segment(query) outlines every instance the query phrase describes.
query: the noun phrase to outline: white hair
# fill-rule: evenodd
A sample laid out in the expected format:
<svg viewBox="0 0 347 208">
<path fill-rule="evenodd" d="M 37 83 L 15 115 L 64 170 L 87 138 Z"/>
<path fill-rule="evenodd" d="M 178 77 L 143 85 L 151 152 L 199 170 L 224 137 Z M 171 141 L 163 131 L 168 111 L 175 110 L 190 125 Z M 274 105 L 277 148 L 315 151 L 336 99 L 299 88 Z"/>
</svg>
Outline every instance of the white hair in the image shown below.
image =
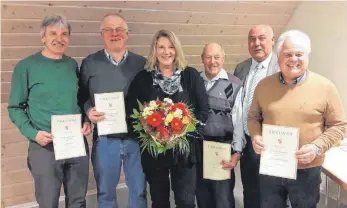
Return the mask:
<svg viewBox="0 0 347 208">
<path fill-rule="evenodd" d="M 281 34 L 277 41 L 276 48 L 276 53 L 279 54 L 283 46 L 284 41 L 288 39 L 289 39 L 294 43 L 300 45 L 304 49 L 308 56 L 310 54 L 311 50 L 311 42 L 309 36 L 303 32 L 298 30 L 290 30 Z"/>
<path fill-rule="evenodd" d="M 215 42 L 211 42 L 211 43 L 206 44 L 203 49 L 201 56 L 202 58 L 204 55 L 205 51 L 207 47 L 213 44 L 215 44 L 219 46 L 220 46 L 222 55 L 223 55 L 224 58 L 226 54 L 225 53 L 223 46 L 220 44 Z"/>
<path fill-rule="evenodd" d="M 108 17 L 117 17 L 123 20 L 124 24 L 125 24 L 125 28 L 124 28 L 127 33 L 129 29 L 128 28 L 127 22 L 125 20 L 123 16 L 118 13 L 109 13 L 105 15 L 102 20 L 100 24 L 100 31 L 103 29 L 104 25 L 104 20 Z"/>
</svg>

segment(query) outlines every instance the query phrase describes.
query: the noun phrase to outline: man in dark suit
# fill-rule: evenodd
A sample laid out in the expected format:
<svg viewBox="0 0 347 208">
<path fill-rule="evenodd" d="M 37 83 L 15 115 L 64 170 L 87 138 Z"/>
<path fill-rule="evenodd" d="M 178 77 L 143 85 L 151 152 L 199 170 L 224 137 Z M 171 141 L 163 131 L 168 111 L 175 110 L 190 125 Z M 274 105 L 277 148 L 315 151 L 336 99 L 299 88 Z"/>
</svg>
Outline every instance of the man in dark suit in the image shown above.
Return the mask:
<svg viewBox="0 0 347 208">
<path fill-rule="evenodd" d="M 253 149 L 251 140 L 247 125 L 247 120 L 249 108 L 253 98 L 254 90 L 259 81 L 267 76 L 271 75 L 278 71 L 277 56 L 271 52 L 274 45 L 274 36 L 272 28 L 267 25 L 257 25 L 250 30 L 248 36 L 248 49 L 251 57 L 237 65 L 233 74 L 243 82 L 242 96 L 243 110 L 243 124 L 247 143 L 240 161 L 241 177 L 243 185 L 244 205 L 245 208 L 260 208 L 260 201 L 259 182 L 258 178 L 259 172 L 259 158 L 255 153 Z"/>
</svg>

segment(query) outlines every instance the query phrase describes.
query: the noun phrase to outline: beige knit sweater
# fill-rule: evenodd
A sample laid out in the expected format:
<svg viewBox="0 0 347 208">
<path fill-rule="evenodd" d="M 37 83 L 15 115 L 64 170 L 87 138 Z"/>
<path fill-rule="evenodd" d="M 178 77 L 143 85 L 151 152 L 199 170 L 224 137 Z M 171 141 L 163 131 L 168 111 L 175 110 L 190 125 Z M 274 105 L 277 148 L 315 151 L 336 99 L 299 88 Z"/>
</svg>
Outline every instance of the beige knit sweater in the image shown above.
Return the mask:
<svg viewBox="0 0 347 208">
<path fill-rule="evenodd" d="M 263 134 L 261 129 L 262 123 L 267 124 L 294 127 L 299 128 L 300 133 L 299 138 L 299 148 L 303 145 L 312 143 L 317 145 L 322 149 L 322 154 L 314 159 L 310 164 L 304 165 L 297 164 L 299 169 L 313 167 L 321 165 L 324 160 L 324 153 L 340 140 L 342 140 L 347 130 L 346 116 L 342 104 L 340 97 L 335 86 L 327 79 L 309 70 L 306 77 L 301 83 L 294 85 L 285 85 L 280 82 L 279 72 L 262 80 L 256 88 L 253 100 L 248 116 L 248 126 L 251 136 Z"/>
</svg>

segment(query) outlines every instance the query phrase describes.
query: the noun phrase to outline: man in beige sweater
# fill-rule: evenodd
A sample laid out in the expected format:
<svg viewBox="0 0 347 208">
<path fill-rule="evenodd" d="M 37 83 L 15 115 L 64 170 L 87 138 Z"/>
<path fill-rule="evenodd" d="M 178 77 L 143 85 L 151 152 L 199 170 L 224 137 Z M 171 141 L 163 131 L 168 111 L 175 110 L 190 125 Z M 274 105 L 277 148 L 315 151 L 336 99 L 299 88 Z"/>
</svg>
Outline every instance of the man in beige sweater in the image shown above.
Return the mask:
<svg viewBox="0 0 347 208">
<path fill-rule="evenodd" d="M 308 71 L 309 55 L 311 49 L 309 37 L 301 31 L 293 30 L 284 33 L 279 37 L 276 47 L 280 69 L 280 72 L 266 78 L 261 81 L 256 88 L 252 104 L 248 116 L 248 126 L 252 139 L 254 151 L 259 154 L 266 149 L 262 140 L 262 124 L 268 124 L 300 128 L 299 139 L 299 149 L 296 153 L 296 157 L 298 161 L 297 179 L 295 180 L 263 175 L 259 175 L 261 198 L 261 206 L 268 208 L 280 208 L 285 207 L 286 197 L 288 193 L 292 208 L 300 207 L 311 208 L 316 207 L 319 201 L 319 193 L 321 166 L 324 160 L 324 153 L 340 140 L 342 140 L 346 132 L 347 126 L 345 114 L 340 97 L 335 86 L 327 79 L 309 70 Z"/>
</svg>

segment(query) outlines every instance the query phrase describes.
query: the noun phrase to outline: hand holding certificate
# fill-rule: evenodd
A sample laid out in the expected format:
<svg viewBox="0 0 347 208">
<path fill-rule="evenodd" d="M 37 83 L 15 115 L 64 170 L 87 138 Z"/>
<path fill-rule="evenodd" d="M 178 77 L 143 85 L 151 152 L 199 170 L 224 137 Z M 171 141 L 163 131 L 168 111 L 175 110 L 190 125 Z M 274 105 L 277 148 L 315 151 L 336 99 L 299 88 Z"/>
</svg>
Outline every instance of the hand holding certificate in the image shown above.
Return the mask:
<svg viewBox="0 0 347 208">
<path fill-rule="evenodd" d="M 261 155 L 260 166 L 259 174 L 261 174 L 279 177 L 292 179 L 296 179 L 297 167 L 297 159 L 295 155 L 298 149 L 299 143 L 299 129 L 297 128 L 269 125 L 263 124 L 263 141 L 265 148 Z"/>
<path fill-rule="evenodd" d="M 224 160 L 229 160 L 231 155 L 231 144 L 222 143 L 209 141 L 203 141 L 203 178 L 205 179 L 216 180 L 223 180 L 230 179 L 231 177 L 230 170 L 226 170 L 222 168 L 221 162 Z"/>
<path fill-rule="evenodd" d="M 53 115 L 51 121 L 51 126 L 53 138 L 54 151 L 55 155 L 55 159 L 58 160 L 72 158 L 76 157 L 85 156 L 86 154 L 85 146 L 83 136 L 81 132 L 81 117 L 80 113 L 75 115 Z"/>
<path fill-rule="evenodd" d="M 124 97 L 123 92 L 115 92 L 113 93 L 109 93 L 95 94 L 95 107 L 98 112 L 103 112 L 105 119 L 97 122 L 98 135 L 104 135 L 120 133 L 127 133 L 127 127 L 125 110 Z"/>
</svg>

